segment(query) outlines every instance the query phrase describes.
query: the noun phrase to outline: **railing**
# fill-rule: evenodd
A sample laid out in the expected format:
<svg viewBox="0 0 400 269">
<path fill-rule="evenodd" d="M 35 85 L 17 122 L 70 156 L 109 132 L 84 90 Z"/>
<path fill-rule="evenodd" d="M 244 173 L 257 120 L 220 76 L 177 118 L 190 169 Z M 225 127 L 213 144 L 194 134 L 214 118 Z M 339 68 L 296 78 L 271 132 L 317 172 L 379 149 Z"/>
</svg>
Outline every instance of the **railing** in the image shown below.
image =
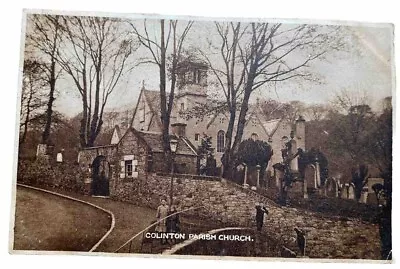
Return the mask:
<svg viewBox="0 0 400 269">
<path fill-rule="evenodd" d="M 133 240 L 144 234 L 157 225 L 161 222 L 172 216 L 180 214 L 185 212 L 192 211 L 205 207 L 203 206 L 199 206 L 201 207 L 190 208 L 179 211 L 162 218 L 148 226 L 142 230 L 138 233 L 133 236 L 117 249 L 113 252 L 115 253 L 119 252 L 124 248 L 129 245 L 128 253 L 131 253 Z"/>
</svg>

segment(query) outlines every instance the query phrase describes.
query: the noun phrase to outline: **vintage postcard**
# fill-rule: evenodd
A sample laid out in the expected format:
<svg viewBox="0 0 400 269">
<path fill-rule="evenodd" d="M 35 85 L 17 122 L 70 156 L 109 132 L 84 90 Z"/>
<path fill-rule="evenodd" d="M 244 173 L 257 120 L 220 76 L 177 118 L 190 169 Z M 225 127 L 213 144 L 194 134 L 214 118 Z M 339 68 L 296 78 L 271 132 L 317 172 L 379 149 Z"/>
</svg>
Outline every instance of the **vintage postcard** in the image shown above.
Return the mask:
<svg viewBox="0 0 400 269">
<path fill-rule="evenodd" d="M 392 124 L 394 80 L 393 24 L 382 24 L 266 19 L 224 19 L 192 17 L 170 17 L 159 15 L 74 13 L 29 10 L 24 12 L 23 37 L 21 48 L 20 100 L 17 169 L 15 177 L 15 212 L 11 228 L 10 253 L 62 253 L 172 256 L 176 257 L 270 259 L 388 262 L 392 261 Z"/>
</svg>

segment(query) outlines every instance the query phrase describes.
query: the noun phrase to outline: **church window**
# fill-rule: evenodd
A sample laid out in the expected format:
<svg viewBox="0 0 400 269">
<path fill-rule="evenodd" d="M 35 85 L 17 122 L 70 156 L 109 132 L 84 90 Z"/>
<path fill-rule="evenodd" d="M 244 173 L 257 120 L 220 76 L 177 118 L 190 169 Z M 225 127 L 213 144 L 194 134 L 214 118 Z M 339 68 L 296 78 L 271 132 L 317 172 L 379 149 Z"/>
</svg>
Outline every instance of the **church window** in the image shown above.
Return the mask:
<svg viewBox="0 0 400 269">
<path fill-rule="evenodd" d="M 255 141 L 259 139 L 258 134 L 254 133 L 251 134 L 251 139 Z"/>
<path fill-rule="evenodd" d="M 195 136 L 195 141 L 199 141 L 200 135 L 201 134 L 196 133 Z"/>
<path fill-rule="evenodd" d="M 185 104 L 183 103 L 181 103 L 180 108 L 181 111 L 185 110 Z"/>
<path fill-rule="evenodd" d="M 217 152 L 223 152 L 225 147 L 225 132 L 221 130 L 220 130 L 217 135 Z"/>
<path fill-rule="evenodd" d="M 222 117 L 220 119 L 220 124 L 224 124 L 225 119 Z"/>
</svg>

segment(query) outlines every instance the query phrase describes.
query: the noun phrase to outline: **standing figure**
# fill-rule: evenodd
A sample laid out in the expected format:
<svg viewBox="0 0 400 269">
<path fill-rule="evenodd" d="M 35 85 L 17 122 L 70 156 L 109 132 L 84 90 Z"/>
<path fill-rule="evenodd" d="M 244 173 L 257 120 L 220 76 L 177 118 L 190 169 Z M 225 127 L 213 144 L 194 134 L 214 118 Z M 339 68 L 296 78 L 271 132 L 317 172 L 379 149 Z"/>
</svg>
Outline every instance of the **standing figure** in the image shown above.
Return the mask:
<svg viewBox="0 0 400 269">
<path fill-rule="evenodd" d="M 264 219 L 264 215 L 266 212 L 267 216 L 269 212 L 263 204 L 264 203 L 257 203 L 255 207 L 256 211 L 256 215 L 257 231 L 259 231 L 259 233 L 262 229 Z"/>
<path fill-rule="evenodd" d="M 306 241 L 305 234 L 305 233 L 296 227 L 294 229 L 297 235 L 297 240 L 298 248 L 299 246 L 300 255 L 305 256 Z"/>
<path fill-rule="evenodd" d="M 177 214 L 177 210 L 175 205 L 172 205 L 169 211 L 168 212 L 168 216 L 169 216 L 166 221 L 166 226 L 168 234 L 169 233 L 179 233 L 180 231 L 180 223 L 179 214 Z M 170 243 L 175 243 L 175 239 Z"/>
<path fill-rule="evenodd" d="M 158 224 L 157 225 L 155 229 L 156 232 L 161 233 L 165 233 L 166 231 L 166 218 L 168 215 L 168 205 L 167 207 L 166 202 L 163 198 L 163 200 L 161 200 L 161 204 L 157 209 L 157 214 L 156 216 Z M 161 241 L 162 244 L 166 244 L 164 243 L 166 242 L 164 238 L 162 238 Z"/>
</svg>

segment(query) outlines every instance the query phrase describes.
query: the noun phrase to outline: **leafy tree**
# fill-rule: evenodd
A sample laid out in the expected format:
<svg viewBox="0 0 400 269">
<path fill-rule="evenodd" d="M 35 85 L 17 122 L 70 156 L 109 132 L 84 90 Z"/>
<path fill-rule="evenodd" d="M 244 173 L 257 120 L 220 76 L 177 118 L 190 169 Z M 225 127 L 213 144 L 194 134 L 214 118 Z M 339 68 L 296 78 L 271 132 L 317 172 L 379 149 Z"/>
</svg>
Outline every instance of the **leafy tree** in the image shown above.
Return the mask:
<svg viewBox="0 0 400 269">
<path fill-rule="evenodd" d="M 216 163 L 216 161 L 214 155 L 214 149 L 212 146 L 212 137 L 204 134 L 203 138 L 201 139 L 201 143 L 197 150 L 200 160 L 200 174 L 213 175 L 215 175 Z"/>
<path fill-rule="evenodd" d="M 384 187 L 385 195 L 387 199 L 389 204 L 391 204 L 392 194 L 392 165 L 393 159 L 392 155 L 393 147 L 393 128 L 392 115 L 393 111 L 391 105 L 386 107 L 381 115 L 378 116 L 376 123 L 372 131 L 369 135 L 367 141 L 368 142 L 366 146 L 371 150 L 368 156 L 370 163 L 374 164 L 379 169 L 380 175 L 384 180 Z"/>
<path fill-rule="evenodd" d="M 321 185 L 324 185 L 328 177 L 328 161 L 326 157 L 320 150 L 313 148 L 310 149 L 310 150 L 306 152 L 302 152 L 299 156 L 298 162 L 299 164 L 299 171 L 301 175 L 301 176 L 304 180 L 305 175 L 305 171 L 306 167 L 310 164 L 315 164 L 318 162 L 320 170 L 320 173 Z"/>
<path fill-rule="evenodd" d="M 244 163 L 248 166 L 253 166 L 260 165 L 261 167 L 260 171 L 261 171 L 260 177 L 262 177 L 270 159 L 272 155 L 272 151 L 271 147 L 267 142 L 259 140 L 247 139 L 240 144 L 239 149 L 235 157 L 235 167 L 243 163 Z"/>
<path fill-rule="evenodd" d="M 361 164 L 357 167 L 359 168 L 353 168 L 352 173 L 352 183 L 354 184 L 355 188 L 355 196 L 357 200 L 357 201 L 361 198 L 361 194 L 364 187 L 368 182 L 368 177 L 370 176 L 368 170 L 368 166 L 364 164 Z"/>
<path fill-rule="evenodd" d="M 378 183 L 377 183 L 373 185 L 372 186 L 372 190 L 374 191 L 377 201 L 378 206 L 380 204 L 380 200 L 384 197 L 385 197 L 385 195 L 384 186 L 382 184 Z"/>
</svg>

